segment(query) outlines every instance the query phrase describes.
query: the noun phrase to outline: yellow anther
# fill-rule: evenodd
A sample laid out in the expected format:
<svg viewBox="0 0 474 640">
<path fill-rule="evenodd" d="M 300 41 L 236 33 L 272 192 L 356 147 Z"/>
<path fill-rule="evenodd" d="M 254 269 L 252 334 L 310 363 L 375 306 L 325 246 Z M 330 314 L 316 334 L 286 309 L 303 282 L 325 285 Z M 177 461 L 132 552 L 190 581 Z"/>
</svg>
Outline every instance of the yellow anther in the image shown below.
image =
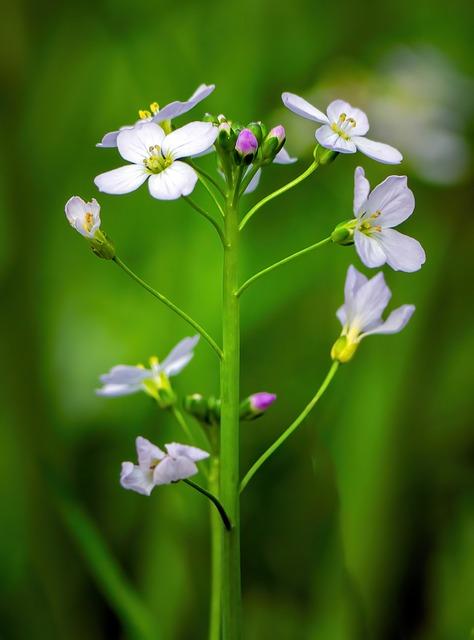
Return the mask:
<svg viewBox="0 0 474 640">
<path fill-rule="evenodd" d="M 91 229 L 93 225 L 94 221 L 93 214 L 90 212 L 86 212 L 84 218 L 83 227 L 88 233 Z"/>
<path fill-rule="evenodd" d="M 158 357 L 154 356 L 153 356 L 149 358 L 150 367 L 156 367 L 159 365 L 159 361 Z"/>
<path fill-rule="evenodd" d="M 339 117 L 339 121 L 342 122 L 344 122 L 345 121 L 347 116 L 346 115 L 345 113 L 341 113 Z"/>
<path fill-rule="evenodd" d="M 159 110 L 159 104 L 156 102 L 152 102 L 150 105 L 150 110 L 152 114 L 156 114 Z"/>
<path fill-rule="evenodd" d="M 356 121 L 352 118 L 349 118 L 348 121 L 351 125 L 353 127 L 357 126 L 356 125 Z"/>
<path fill-rule="evenodd" d="M 146 119 L 151 118 L 152 113 L 148 110 L 139 110 L 138 113 L 140 119 Z"/>
</svg>

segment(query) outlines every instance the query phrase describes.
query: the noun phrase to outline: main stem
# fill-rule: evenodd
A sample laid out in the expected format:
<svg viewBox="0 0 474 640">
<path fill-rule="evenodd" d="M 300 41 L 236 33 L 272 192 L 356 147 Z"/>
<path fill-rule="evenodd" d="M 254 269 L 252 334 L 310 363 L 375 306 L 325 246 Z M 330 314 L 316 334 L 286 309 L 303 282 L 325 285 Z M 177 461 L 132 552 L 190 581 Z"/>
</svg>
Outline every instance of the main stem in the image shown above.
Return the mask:
<svg viewBox="0 0 474 640">
<path fill-rule="evenodd" d="M 224 263 L 223 268 L 223 355 L 221 363 L 221 384 L 220 497 L 233 525 L 232 530 L 223 532 L 222 567 L 222 615 L 224 640 L 241 640 L 241 602 L 240 557 L 239 486 L 239 384 L 240 350 L 239 302 L 236 292 L 238 287 L 238 246 L 239 234 L 237 209 L 233 191 L 238 188 L 238 184 L 229 194 L 226 202 Z"/>
</svg>

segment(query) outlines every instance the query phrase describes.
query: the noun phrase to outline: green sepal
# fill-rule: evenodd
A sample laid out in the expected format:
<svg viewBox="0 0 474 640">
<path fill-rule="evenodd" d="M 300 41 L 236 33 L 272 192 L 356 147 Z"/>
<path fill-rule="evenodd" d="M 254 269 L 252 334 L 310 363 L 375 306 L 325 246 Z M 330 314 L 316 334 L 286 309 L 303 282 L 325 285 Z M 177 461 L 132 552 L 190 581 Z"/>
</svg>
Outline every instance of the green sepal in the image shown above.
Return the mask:
<svg viewBox="0 0 474 640">
<path fill-rule="evenodd" d="M 98 257 L 102 259 L 109 260 L 113 259 L 116 254 L 115 247 L 113 243 L 104 232 L 99 228 L 95 233 L 94 237 L 89 241 L 92 252 Z"/>
</svg>

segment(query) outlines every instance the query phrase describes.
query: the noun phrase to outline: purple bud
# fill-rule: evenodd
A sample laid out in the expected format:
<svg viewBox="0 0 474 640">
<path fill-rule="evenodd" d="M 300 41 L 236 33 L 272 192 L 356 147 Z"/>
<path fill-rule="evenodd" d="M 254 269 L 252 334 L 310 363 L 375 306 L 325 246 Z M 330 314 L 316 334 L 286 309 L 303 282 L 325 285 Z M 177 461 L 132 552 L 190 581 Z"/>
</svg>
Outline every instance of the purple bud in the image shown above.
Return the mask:
<svg viewBox="0 0 474 640">
<path fill-rule="evenodd" d="M 257 139 L 254 134 L 251 130 L 246 128 L 242 130 L 239 134 L 236 142 L 235 149 L 242 157 L 253 156 L 256 152 L 258 148 L 258 143 Z"/>
<path fill-rule="evenodd" d="M 273 403 L 276 399 L 278 397 L 274 394 L 266 392 L 261 392 L 253 394 L 249 398 L 251 407 L 254 411 L 259 412 L 263 412 L 267 410 Z"/>
<path fill-rule="evenodd" d="M 281 144 L 285 141 L 286 137 L 286 133 L 285 129 L 282 125 L 278 125 L 278 126 L 272 128 L 268 134 L 268 138 L 273 138 L 271 137 L 277 138 L 277 139 L 280 145 Z"/>
</svg>

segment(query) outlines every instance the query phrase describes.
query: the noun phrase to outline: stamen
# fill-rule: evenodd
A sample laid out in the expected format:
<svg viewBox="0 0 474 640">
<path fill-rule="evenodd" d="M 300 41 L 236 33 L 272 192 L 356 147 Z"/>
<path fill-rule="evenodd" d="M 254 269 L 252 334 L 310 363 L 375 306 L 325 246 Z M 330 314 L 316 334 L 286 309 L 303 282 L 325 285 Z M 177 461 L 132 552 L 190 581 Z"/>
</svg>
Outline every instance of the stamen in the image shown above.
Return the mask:
<svg viewBox="0 0 474 640">
<path fill-rule="evenodd" d="M 150 110 L 153 115 L 155 115 L 159 110 L 159 104 L 156 102 L 152 102 L 150 105 Z"/>
<path fill-rule="evenodd" d="M 93 215 L 91 212 L 86 212 L 84 218 L 83 227 L 88 233 L 91 229 L 93 225 L 94 220 Z"/>
<path fill-rule="evenodd" d="M 138 112 L 139 118 L 144 120 L 145 119 L 151 118 L 152 113 L 148 110 L 139 110 Z"/>
</svg>

